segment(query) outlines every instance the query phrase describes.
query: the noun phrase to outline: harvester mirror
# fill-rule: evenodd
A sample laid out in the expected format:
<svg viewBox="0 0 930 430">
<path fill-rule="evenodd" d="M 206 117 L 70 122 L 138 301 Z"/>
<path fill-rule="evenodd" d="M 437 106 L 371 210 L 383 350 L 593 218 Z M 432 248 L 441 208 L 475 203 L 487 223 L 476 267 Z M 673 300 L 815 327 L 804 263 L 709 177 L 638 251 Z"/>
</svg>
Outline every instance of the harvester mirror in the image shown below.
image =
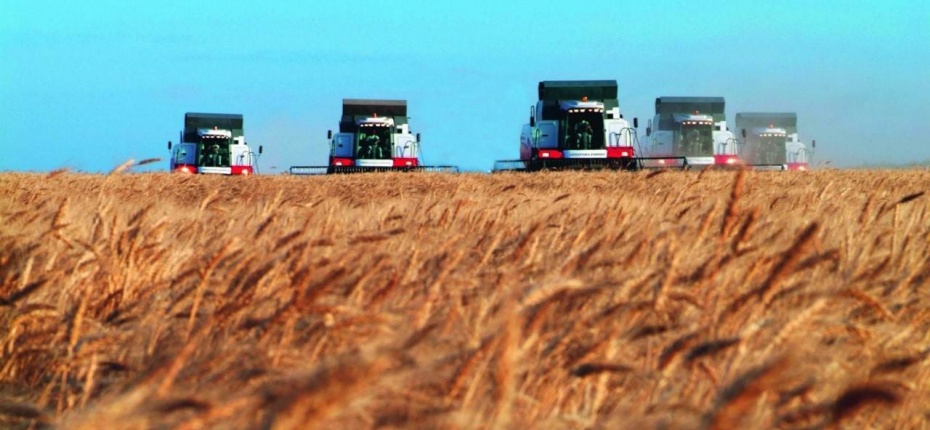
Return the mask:
<svg viewBox="0 0 930 430">
<path fill-rule="evenodd" d="M 646 130 L 646 137 L 651 136 L 651 127 L 647 127 Z"/>
<path fill-rule="evenodd" d="M 633 122 L 634 128 L 637 128 L 638 130 L 638 118 L 636 117 L 634 117 Z"/>
<path fill-rule="evenodd" d="M 747 129 L 741 129 L 741 136 L 745 139 L 747 135 L 746 130 Z"/>
<path fill-rule="evenodd" d="M 168 145 L 169 152 L 172 148 L 172 143 L 173 142 L 169 141 L 167 147 Z"/>
<path fill-rule="evenodd" d="M 531 111 L 529 123 L 531 127 L 535 127 L 536 123 L 535 119 L 534 108 L 535 107 L 531 106 Z"/>
<path fill-rule="evenodd" d="M 816 140 L 813 140 L 812 143 L 812 148 L 816 148 Z"/>
<path fill-rule="evenodd" d="M 332 139 L 332 130 L 328 130 L 327 135 L 327 139 Z"/>
<path fill-rule="evenodd" d="M 418 143 L 421 142 L 421 137 L 420 133 L 417 133 L 416 136 L 416 140 Z"/>
<path fill-rule="evenodd" d="M 260 145 L 259 148 L 259 154 L 262 154 L 263 150 L 263 146 Z"/>
</svg>

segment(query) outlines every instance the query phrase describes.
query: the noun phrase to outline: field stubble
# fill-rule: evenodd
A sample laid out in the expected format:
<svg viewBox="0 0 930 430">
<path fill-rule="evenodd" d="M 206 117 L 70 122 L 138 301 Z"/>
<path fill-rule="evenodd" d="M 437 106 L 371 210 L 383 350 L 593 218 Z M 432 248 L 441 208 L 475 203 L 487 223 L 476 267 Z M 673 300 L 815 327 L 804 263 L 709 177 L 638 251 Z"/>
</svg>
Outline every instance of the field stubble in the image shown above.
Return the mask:
<svg viewBox="0 0 930 430">
<path fill-rule="evenodd" d="M 806 173 L 548 173 L 533 175 L 354 175 L 319 178 L 277 177 L 230 178 L 155 174 L 0 174 L 0 425 L 27 428 L 364 428 L 368 427 L 487 428 L 917 428 L 930 426 L 930 368 L 926 359 L 930 351 L 930 225 L 927 171 L 825 171 Z"/>
</svg>

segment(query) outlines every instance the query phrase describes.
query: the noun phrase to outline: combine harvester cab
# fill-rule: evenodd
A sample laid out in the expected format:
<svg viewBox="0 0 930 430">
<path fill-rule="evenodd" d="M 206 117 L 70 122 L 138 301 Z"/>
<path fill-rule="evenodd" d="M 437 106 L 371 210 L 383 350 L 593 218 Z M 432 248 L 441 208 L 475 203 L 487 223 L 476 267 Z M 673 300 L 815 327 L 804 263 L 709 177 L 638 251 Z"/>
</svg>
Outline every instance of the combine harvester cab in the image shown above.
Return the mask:
<svg viewBox="0 0 930 430">
<path fill-rule="evenodd" d="M 634 118 L 633 127 L 621 115 L 617 95 L 617 82 L 613 80 L 594 81 L 542 81 L 538 87 L 538 102 L 531 109 L 529 123 L 523 126 L 520 138 L 520 159 L 496 161 L 493 171 L 528 171 L 574 169 L 639 169 L 639 160 L 636 155 L 638 121 Z"/>
<path fill-rule="evenodd" d="M 178 145 L 174 145 L 169 140 L 168 148 L 171 153 L 170 164 L 170 172 L 233 175 L 250 175 L 257 172 L 256 165 L 258 157 L 246 143 L 243 133 L 243 116 L 238 114 L 186 113 L 184 128 L 180 133 Z M 263 151 L 260 145 L 258 155 Z"/>
<path fill-rule="evenodd" d="M 411 133 L 408 122 L 406 100 L 366 100 L 344 99 L 342 115 L 337 133 L 333 134 L 331 130 L 326 134 L 331 145 L 328 166 L 292 166 L 289 170 L 292 175 L 309 175 L 387 171 L 421 171 L 458 172 L 457 166 L 423 166 L 420 161 L 420 135 Z"/>
<path fill-rule="evenodd" d="M 805 171 L 809 169 L 809 164 L 812 157 L 812 150 L 808 149 L 807 145 L 799 141 L 797 127 L 797 117 L 796 113 L 757 112 L 737 113 L 735 127 L 740 130 L 744 142 L 743 157 L 747 164 L 755 170 L 786 170 Z M 812 148 L 816 144 L 812 141 Z"/>
<path fill-rule="evenodd" d="M 742 164 L 739 154 L 739 142 L 727 126 L 725 115 L 725 101 L 723 97 L 658 97 L 655 103 L 656 115 L 646 128 L 648 160 L 643 162 L 645 167 L 652 168 L 679 166 L 684 159 L 684 167 L 700 167 L 714 166 L 720 168 L 735 168 Z"/>
</svg>

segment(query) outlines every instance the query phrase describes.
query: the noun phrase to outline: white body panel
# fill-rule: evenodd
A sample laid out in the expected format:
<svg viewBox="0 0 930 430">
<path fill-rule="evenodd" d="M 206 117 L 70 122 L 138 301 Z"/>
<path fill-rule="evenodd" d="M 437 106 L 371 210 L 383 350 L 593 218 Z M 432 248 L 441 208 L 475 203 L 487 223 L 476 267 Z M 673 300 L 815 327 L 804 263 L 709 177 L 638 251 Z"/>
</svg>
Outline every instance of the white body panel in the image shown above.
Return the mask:
<svg viewBox="0 0 930 430">
<path fill-rule="evenodd" d="M 593 101 L 569 100 L 559 101 L 560 106 L 562 110 L 577 109 L 604 109 L 604 104 L 601 102 Z"/>
<path fill-rule="evenodd" d="M 252 166 L 252 154 L 250 148 L 246 145 L 231 145 L 231 157 L 230 161 L 232 166 Z"/>
<path fill-rule="evenodd" d="M 752 170 L 761 171 L 782 171 L 787 170 L 787 166 L 785 165 L 760 165 L 758 166 L 754 166 L 753 165 Z"/>
<path fill-rule="evenodd" d="M 789 134 L 786 144 L 787 157 L 786 158 L 789 163 L 811 163 L 812 153 L 806 144 L 798 140 L 798 134 Z"/>
<path fill-rule="evenodd" d="M 609 147 L 620 147 L 633 146 L 632 137 L 635 136 L 635 131 L 631 133 L 628 122 L 623 119 L 613 119 L 609 120 L 605 120 L 605 127 L 607 135 L 606 146 Z"/>
<path fill-rule="evenodd" d="M 333 136 L 332 144 L 333 146 L 333 156 L 340 157 L 349 158 L 353 157 L 354 145 L 354 133 L 338 133 Z"/>
<path fill-rule="evenodd" d="M 539 148 L 558 148 L 558 125 L 557 121 L 541 121 L 537 123 L 536 131 L 537 135 L 537 144 Z"/>
<path fill-rule="evenodd" d="M 672 131 L 660 130 L 652 132 L 650 137 L 648 137 L 647 148 L 649 155 L 654 156 L 670 156 L 673 152 L 673 147 L 672 143 L 676 133 Z"/>
<path fill-rule="evenodd" d="M 614 109 L 615 113 L 614 118 L 610 119 L 605 118 L 604 123 L 605 142 L 607 147 L 625 147 L 634 146 L 634 139 L 636 134 L 635 130 L 631 128 L 630 123 L 625 119 L 619 117 L 619 109 Z"/>
<path fill-rule="evenodd" d="M 228 130 L 210 129 L 197 129 L 198 136 L 205 137 L 227 138 L 227 139 L 232 137 L 232 132 Z"/>
<path fill-rule="evenodd" d="M 704 165 L 710 165 L 715 164 L 715 160 L 713 156 L 709 157 L 685 157 L 688 164 L 693 166 Z"/>
<path fill-rule="evenodd" d="M 538 121 L 535 128 L 526 123 L 522 128 L 521 137 L 521 145 L 527 147 L 535 147 L 543 149 L 554 149 L 558 148 L 558 125 L 557 121 L 547 121 Z"/>
<path fill-rule="evenodd" d="M 715 123 L 713 132 L 714 146 L 714 155 L 738 155 L 740 150 L 739 142 L 734 133 L 728 130 L 725 121 L 722 121 Z"/>
<path fill-rule="evenodd" d="M 419 158 L 419 145 L 414 135 L 407 133 L 400 133 L 398 134 L 394 134 L 394 147 L 393 156 L 396 158 Z"/>
<path fill-rule="evenodd" d="M 356 159 L 356 165 L 362 167 L 393 167 L 393 160 L 389 159 Z"/>
<path fill-rule="evenodd" d="M 521 130 L 520 141 L 521 147 L 529 147 L 533 145 L 532 133 L 534 132 L 535 128 L 530 126 L 529 124 L 524 124 Z"/>
<path fill-rule="evenodd" d="M 196 143 L 182 142 L 174 147 L 171 163 L 171 169 L 173 170 L 176 165 L 197 165 L 197 147 Z"/>
<path fill-rule="evenodd" d="M 674 114 L 673 117 L 676 123 L 681 123 L 687 121 L 712 122 L 714 118 L 710 115 L 696 113 L 694 114 L 684 113 L 682 114 Z"/>
<path fill-rule="evenodd" d="M 563 150 L 563 158 L 581 159 L 600 158 L 607 158 L 607 150 L 605 149 L 600 150 L 594 149 L 585 150 L 584 148 L 580 150 Z"/>
<path fill-rule="evenodd" d="M 220 174 L 231 175 L 232 171 L 231 167 L 208 167 L 204 166 L 199 168 L 199 173 L 206 174 Z"/>
</svg>

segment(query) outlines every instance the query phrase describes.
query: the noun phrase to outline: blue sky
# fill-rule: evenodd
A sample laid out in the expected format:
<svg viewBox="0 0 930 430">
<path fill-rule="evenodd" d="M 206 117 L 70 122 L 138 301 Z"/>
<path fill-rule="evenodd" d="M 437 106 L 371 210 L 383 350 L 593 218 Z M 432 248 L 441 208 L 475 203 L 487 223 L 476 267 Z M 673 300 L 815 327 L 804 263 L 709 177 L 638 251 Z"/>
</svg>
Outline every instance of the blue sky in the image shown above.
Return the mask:
<svg viewBox="0 0 930 430">
<path fill-rule="evenodd" d="M 457 164 L 468 170 L 488 170 L 496 159 L 517 158 L 519 130 L 535 100 L 537 82 L 552 79 L 617 79 L 624 116 L 651 119 L 657 96 L 725 96 L 729 121 L 740 111 L 797 111 L 802 141 L 818 140 L 815 160 L 837 166 L 930 161 L 930 72 L 930 2 L 905 0 L 873 1 L 777 1 L 530 2 L 346 1 L 320 2 L 158 1 L 0 1 L 0 141 L 7 147 L 0 158 L 0 170 L 48 170 L 65 167 L 83 171 L 106 171 L 130 158 L 167 157 L 166 141 L 176 141 L 185 111 L 243 113 L 248 143 L 265 146 L 260 165 L 263 173 L 278 173 L 295 164 L 324 164 L 328 150 L 325 131 L 336 128 L 343 98 L 407 98 L 412 129 L 423 134 L 423 160 L 430 164 Z M 167 169 L 167 160 L 153 168 Z"/>
</svg>

